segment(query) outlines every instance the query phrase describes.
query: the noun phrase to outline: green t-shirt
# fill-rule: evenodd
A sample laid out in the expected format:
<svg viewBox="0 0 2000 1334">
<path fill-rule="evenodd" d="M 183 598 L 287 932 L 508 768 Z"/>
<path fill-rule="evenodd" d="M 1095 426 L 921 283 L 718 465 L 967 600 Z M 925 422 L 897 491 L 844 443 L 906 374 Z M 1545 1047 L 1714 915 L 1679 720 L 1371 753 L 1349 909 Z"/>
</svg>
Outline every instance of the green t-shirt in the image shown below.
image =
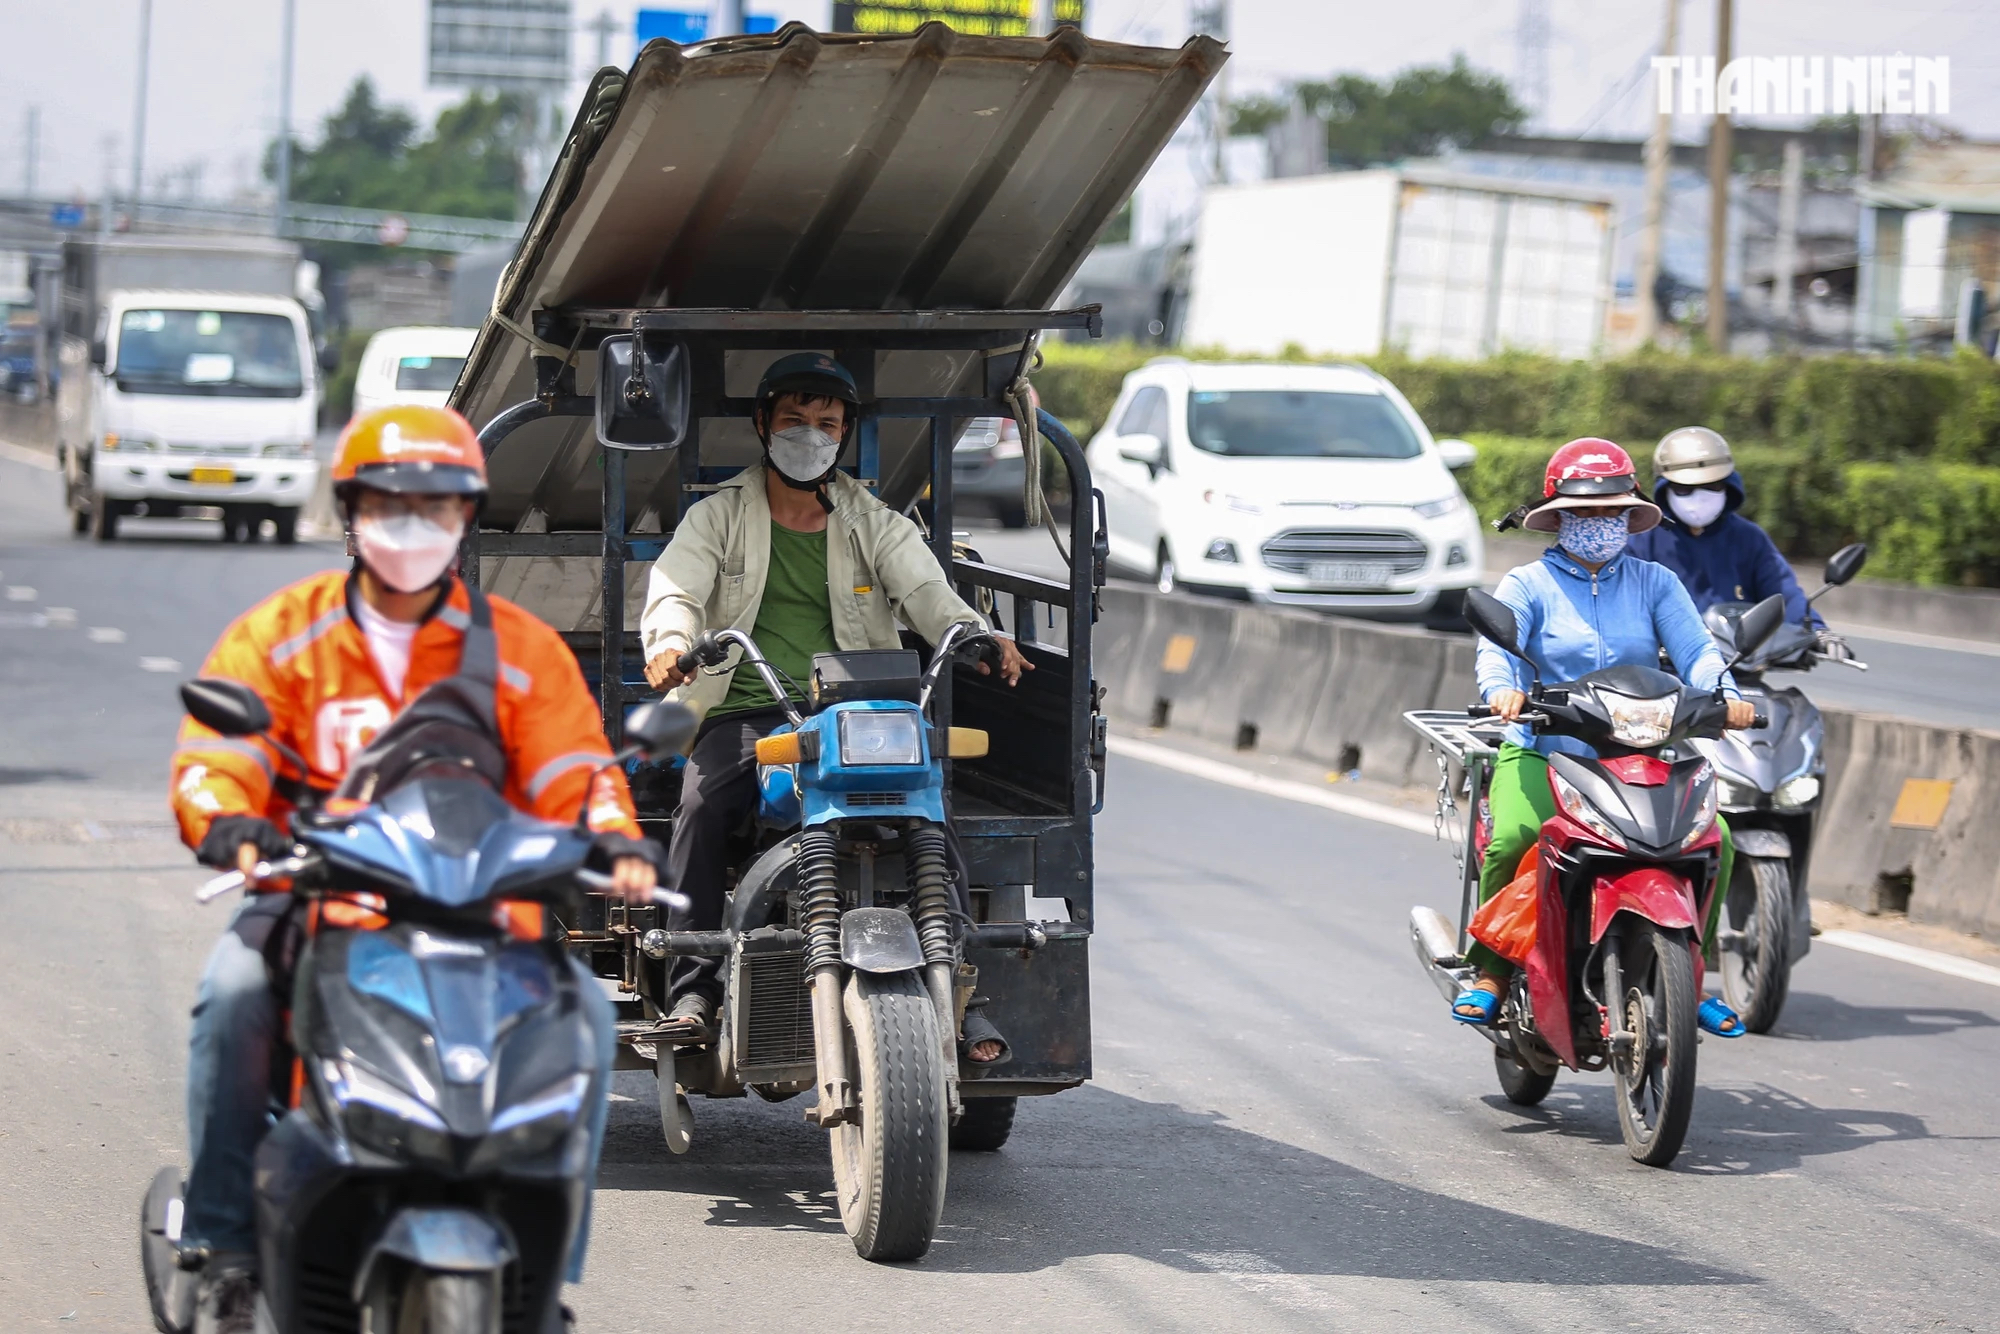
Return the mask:
<svg viewBox="0 0 2000 1334">
<path fill-rule="evenodd" d="M 832 625 L 828 586 L 826 532 L 796 532 L 773 521 L 770 525 L 770 563 L 762 601 L 751 635 L 767 660 L 804 690 L 808 685 L 812 656 L 838 650 Z M 775 702 L 755 668 L 738 666 L 724 699 L 711 712 L 710 717 L 773 706 Z"/>
</svg>

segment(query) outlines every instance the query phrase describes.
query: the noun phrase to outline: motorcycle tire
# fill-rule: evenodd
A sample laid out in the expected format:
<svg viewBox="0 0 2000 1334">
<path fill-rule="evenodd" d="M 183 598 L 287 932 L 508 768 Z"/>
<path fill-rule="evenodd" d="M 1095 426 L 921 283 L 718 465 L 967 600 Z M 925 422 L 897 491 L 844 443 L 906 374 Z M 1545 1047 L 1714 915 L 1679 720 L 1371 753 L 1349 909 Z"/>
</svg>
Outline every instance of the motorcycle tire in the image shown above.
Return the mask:
<svg viewBox="0 0 2000 1334">
<path fill-rule="evenodd" d="M 1792 888 L 1789 863 L 1784 859 L 1738 856 L 1723 908 L 1723 926 L 1734 935 L 1730 945 L 1719 951 L 1723 995 L 1751 1033 L 1767 1033 L 1774 1026 L 1788 996 L 1790 967 L 1790 919 L 1792 912 Z"/>
<path fill-rule="evenodd" d="M 176 1229 L 169 1221 L 180 1210 L 184 1188 L 179 1168 L 163 1168 L 157 1173 L 144 1198 L 141 1211 L 140 1236 L 142 1271 L 155 1328 L 163 1334 L 187 1334 L 194 1322 L 199 1274 L 179 1268 L 176 1245 L 169 1234 Z"/>
<path fill-rule="evenodd" d="M 1639 1038 L 1627 1054 L 1614 1053 L 1610 1063 L 1616 1085 L 1621 1134 L 1633 1160 L 1661 1168 L 1671 1163 L 1683 1143 L 1691 1117 L 1695 1089 L 1698 998 L 1694 989 L 1692 956 L 1686 936 L 1648 922 L 1632 922 L 1623 935 L 1621 954 L 1623 996 L 1615 1001 L 1622 1026 Z"/>
<path fill-rule="evenodd" d="M 502 1334 L 502 1312 L 498 1287 L 490 1273 L 466 1273 L 405 1268 L 396 1276 L 379 1275 L 366 1298 L 366 1328 L 389 1334 Z"/>
<path fill-rule="evenodd" d="M 1018 1097 L 996 1097 L 966 1098 L 959 1122 L 950 1129 L 950 1148 L 954 1150 L 980 1152 L 992 1152 L 1001 1149 L 1010 1138 L 1018 1102 Z"/>
<path fill-rule="evenodd" d="M 948 1165 L 948 1108 L 935 1007 L 923 982 L 914 973 L 878 974 L 856 973 L 848 979 L 843 998 L 849 1038 L 849 1068 L 856 1082 L 857 1121 L 834 1126 L 831 1136 L 833 1171 L 843 1225 L 860 1256 L 875 1262 L 918 1260 L 930 1249 L 941 1215 Z"/>
<path fill-rule="evenodd" d="M 1532 1107 L 1543 1101 L 1552 1089 L 1556 1079 L 1556 1072 L 1538 1073 L 1496 1047 L 1494 1053 L 1496 1074 L 1503 1093 L 1509 1102 L 1519 1106 Z"/>
</svg>

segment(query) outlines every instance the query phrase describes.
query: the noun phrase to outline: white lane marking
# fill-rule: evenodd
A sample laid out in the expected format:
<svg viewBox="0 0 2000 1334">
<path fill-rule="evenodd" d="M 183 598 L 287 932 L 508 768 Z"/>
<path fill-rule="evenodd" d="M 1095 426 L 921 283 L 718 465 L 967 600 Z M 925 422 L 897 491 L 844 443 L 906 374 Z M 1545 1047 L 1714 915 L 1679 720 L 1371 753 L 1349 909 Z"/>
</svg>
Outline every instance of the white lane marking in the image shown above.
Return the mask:
<svg viewBox="0 0 2000 1334">
<path fill-rule="evenodd" d="M 5 591 L 5 596 L 8 601 L 24 602 L 36 600 L 37 591 L 33 586 L 15 585 L 7 585 Z"/>
<path fill-rule="evenodd" d="M 1952 955 L 1862 933 L 1844 930 L 1826 930 L 1816 938 L 1818 942 L 1894 960 L 1960 979 L 2000 987 L 2000 968 Z"/>
<path fill-rule="evenodd" d="M 49 606 L 43 610 L 49 625 L 59 627 L 73 627 L 77 622 L 78 614 L 74 608 Z"/>
<path fill-rule="evenodd" d="M 87 633 L 88 638 L 93 642 L 97 643 L 112 644 L 125 642 L 126 634 L 122 629 L 111 627 L 90 627 Z"/>
<path fill-rule="evenodd" d="M 140 657 L 139 662 L 140 669 L 147 672 L 170 673 L 182 670 L 182 666 L 179 661 L 168 657 Z"/>
<path fill-rule="evenodd" d="M 2000 643 L 1996 643 L 1842 622 L 1835 628 L 1852 640 L 1865 641 L 1869 640 L 1977 655 L 2000 657 Z M 1828 664 L 1831 669 L 1838 669 L 1838 664 Z"/>
<path fill-rule="evenodd" d="M 1210 1273 L 1223 1277 L 1245 1292 L 1271 1300 L 1276 1304 L 1300 1311 L 1330 1311 L 1342 1305 L 1331 1295 L 1320 1290 L 1307 1279 L 1290 1273 L 1272 1261 L 1254 1252 L 1230 1251 L 1226 1252 L 1184 1252 L 1188 1260 Z"/>
<path fill-rule="evenodd" d="M 1433 817 L 1390 807 L 1357 797 L 1323 791 L 1308 784 L 1259 774 L 1211 759 L 1144 742 L 1115 736 L 1107 739 L 1111 753 L 1182 772 L 1192 776 L 1286 800 L 1313 805 L 1345 815 L 1374 821 L 1425 835 L 1436 836 Z"/>
<path fill-rule="evenodd" d="M 0 612 L 0 628 L 44 628 L 48 623 L 48 619 L 44 614 L 37 612 Z"/>
<path fill-rule="evenodd" d="M 58 465 L 53 455 L 5 441 L 0 441 L 0 457 L 46 471 L 58 471 Z"/>
</svg>

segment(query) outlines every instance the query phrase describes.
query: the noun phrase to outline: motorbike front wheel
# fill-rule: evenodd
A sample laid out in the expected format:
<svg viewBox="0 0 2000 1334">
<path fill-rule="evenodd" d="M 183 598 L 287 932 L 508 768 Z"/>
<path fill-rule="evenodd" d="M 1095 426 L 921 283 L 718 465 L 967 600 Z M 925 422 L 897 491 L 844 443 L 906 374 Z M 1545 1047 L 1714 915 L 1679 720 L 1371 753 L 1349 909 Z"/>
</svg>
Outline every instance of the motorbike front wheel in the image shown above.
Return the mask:
<svg viewBox="0 0 2000 1334">
<path fill-rule="evenodd" d="M 1784 859 L 1738 856 L 1724 905 L 1723 927 L 1729 934 L 1719 952 L 1724 996 L 1751 1033 L 1766 1033 L 1774 1026 L 1789 992 L 1790 946 L 1788 921 L 1792 911 L 1792 890 L 1789 863 Z"/>
<path fill-rule="evenodd" d="M 375 1334 L 500 1334 L 502 1311 L 496 1274 L 477 1272 L 447 1272 L 409 1267 L 393 1278 L 383 1273 L 371 1286 L 364 1309 L 364 1329 Z"/>
<path fill-rule="evenodd" d="M 948 1166 L 948 1109 L 935 1007 L 923 982 L 914 973 L 880 974 L 851 974 L 843 995 L 850 1043 L 850 1068 L 856 1080 L 858 1119 L 833 1128 L 831 1145 L 834 1176 L 843 1224 L 859 1255 L 873 1261 L 906 1261 L 923 1257 L 932 1242 L 941 1215 Z"/>
<path fill-rule="evenodd" d="M 1622 995 L 1612 999 L 1622 1028 L 1635 1038 L 1627 1049 L 1613 1054 L 1610 1064 L 1616 1081 L 1621 1132 L 1631 1157 L 1648 1166 L 1666 1166 L 1677 1156 L 1691 1119 L 1696 1071 L 1696 1007 L 1692 957 L 1686 937 L 1648 922 L 1636 922 L 1625 934 L 1621 951 Z"/>
</svg>

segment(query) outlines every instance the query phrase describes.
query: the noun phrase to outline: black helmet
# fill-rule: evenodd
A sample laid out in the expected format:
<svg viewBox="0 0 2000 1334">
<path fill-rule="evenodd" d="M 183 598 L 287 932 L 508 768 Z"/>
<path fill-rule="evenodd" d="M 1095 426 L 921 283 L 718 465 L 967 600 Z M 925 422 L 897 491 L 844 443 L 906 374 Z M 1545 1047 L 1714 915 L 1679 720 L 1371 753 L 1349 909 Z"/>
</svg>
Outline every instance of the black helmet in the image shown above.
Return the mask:
<svg viewBox="0 0 2000 1334">
<path fill-rule="evenodd" d="M 767 368 L 756 389 L 755 401 L 758 411 L 766 413 L 775 398 L 783 394 L 829 397 L 844 402 L 852 409 L 847 415 L 848 425 L 852 425 L 862 401 L 858 387 L 851 373 L 835 359 L 823 353 L 793 353 L 780 358 Z"/>
</svg>

